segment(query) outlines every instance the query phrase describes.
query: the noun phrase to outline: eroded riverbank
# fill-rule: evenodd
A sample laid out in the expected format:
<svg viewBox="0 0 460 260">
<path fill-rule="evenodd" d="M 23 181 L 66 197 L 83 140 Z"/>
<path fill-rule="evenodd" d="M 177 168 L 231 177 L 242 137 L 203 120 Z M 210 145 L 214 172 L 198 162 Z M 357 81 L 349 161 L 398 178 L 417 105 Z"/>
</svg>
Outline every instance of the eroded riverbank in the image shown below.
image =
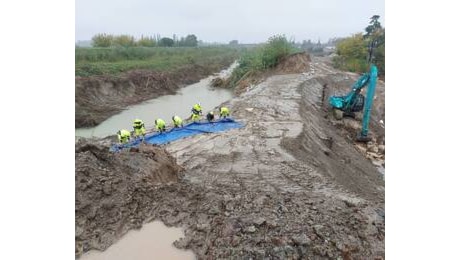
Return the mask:
<svg viewBox="0 0 460 260">
<path fill-rule="evenodd" d="M 76 77 L 75 82 L 75 128 L 96 126 L 111 116 L 118 113 L 127 107 L 148 100 L 165 95 L 170 95 L 175 94 L 177 90 L 186 85 L 193 84 L 210 75 L 218 72 L 230 66 L 235 59 L 224 58 L 202 65 L 188 65 L 170 72 L 158 72 L 146 70 L 136 70 L 124 73 L 117 76 L 104 76 Z"/>
<path fill-rule="evenodd" d="M 228 68 L 215 75 L 203 79 L 198 82 L 179 89 L 174 95 L 166 95 L 135 105 L 128 107 L 121 112 L 111 117 L 94 127 L 88 128 L 80 128 L 76 129 L 76 136 L 85 137 L 95 137 L 102 138 L 110 135 L 114 135 L 118 130 L 123 129 L 132 130 L 132 121 L 137 118 L 141 118 L 148 129 L 153 128 L 155 119 L 162 118 L 169 124 L 173 115 L 180 116 L 183 120 L 190 116 L 191 107 L 196 103 L 200 103 L 205 111 L 213 109 L 217 106 L 233 97 L 234 95 L 232 89 L 214 88 L 210 86 L 211 81 L 216 77 L 228 77 L 237 64 L 236 61 Z"/>
</svg>

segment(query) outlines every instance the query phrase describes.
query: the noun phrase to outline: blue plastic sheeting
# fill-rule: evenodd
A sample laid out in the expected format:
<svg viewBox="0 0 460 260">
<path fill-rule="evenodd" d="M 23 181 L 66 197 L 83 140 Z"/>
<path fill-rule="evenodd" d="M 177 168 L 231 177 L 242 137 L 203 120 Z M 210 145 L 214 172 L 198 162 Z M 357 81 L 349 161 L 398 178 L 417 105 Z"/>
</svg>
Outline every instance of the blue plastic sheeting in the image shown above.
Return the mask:
<svg viewBox="0 0 460 260">
<path fill-rule="evenodd" d="M 159 145 L 171 142 L 176 140 L 195 135 L 205 133 L 212 133 L 224 131 L 235 128 L 240 128 L 244 126 L 242 124 L 237 122 L 230 118 L 225 118 L 217 121 L 211 122 L 195 122 L 188 124 L 183 127 L 171 129 L 162 133 L 158 133 L 148 134 L 145 137 L 144 143 L 155 144 Z M 136 147 L 142 142 L 138 139 L 123 145 L 117 144 L 111 147 L 110 151 L 117 152 L 124 148 Z"/>
</svg>

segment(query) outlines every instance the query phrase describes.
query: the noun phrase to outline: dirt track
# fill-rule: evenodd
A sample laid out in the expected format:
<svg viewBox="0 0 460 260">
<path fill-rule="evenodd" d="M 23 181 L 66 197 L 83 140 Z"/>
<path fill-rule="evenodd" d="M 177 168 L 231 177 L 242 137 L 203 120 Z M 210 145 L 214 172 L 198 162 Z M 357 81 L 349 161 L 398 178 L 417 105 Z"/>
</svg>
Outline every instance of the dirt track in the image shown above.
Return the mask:
<svg viewBox="0 0 460 260">
<path fill-rule="evenodd" d="M 365 158 L 347 137 L 347 132 L 331 120 L 325 110 L 325 80 L 330 83 L 347 81 L 347 74 L 338 72 L 322 64 L 311 65 L 311 72 L 304 74 L 280 75 L 274 76 L 226 104 L 231 110 L 235 119 L 244 123 L 246 127 L 217 134 L 208 134 L 190 137 L 165 146 L 184 170 L 184 177 L 177 182 L 138 190 L 138 196 L 149 202 L 139 204 L 129 217 L 145 222 L 158 218 L 168 225 L 185 227 L 186 238 L 175 243 L 179 248 L 191 248 L 200 259 L 234 258 L 273 259 L 370 259 L 384 258 L 385 223 L 384 218 L 384 180 L 370 161 Z M 115 231 L 101 229 L 100 234 L 89 243 L 83 242 L 82 252 L 92 248 L 105 249 L 110 243 L 104 241 L 121 235 Z M 107 222 L 118 221 L 107 215 Z"/>
</svg>

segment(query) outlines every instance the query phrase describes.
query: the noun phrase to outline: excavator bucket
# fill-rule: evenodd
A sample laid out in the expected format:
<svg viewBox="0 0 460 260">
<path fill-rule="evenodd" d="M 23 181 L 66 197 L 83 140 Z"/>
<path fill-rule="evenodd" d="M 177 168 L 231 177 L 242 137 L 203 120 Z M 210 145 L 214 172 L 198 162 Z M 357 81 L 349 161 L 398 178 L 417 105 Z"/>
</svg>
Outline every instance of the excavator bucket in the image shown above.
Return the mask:
<svg viewBox="0 0 460 260">
<path fill-rule="evenodd" d="M 360 131 L 357 135 L 356 139 L 354 139 L 358 142 L 362 142 L 366 143 L 370 141 L 371 141 L 372 137 L 371 139 L 370 135 L 363 136 Z"/>
</svg>

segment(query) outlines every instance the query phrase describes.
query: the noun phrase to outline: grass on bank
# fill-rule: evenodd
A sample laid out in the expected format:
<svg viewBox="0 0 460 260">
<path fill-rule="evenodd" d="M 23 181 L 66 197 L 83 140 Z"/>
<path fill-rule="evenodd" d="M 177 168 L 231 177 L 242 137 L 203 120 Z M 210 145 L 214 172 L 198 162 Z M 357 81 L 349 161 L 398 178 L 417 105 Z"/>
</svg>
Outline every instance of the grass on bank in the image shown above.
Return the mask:
<svg viewBox="0 0 460 260">
<path fill-rule="evenodd" d="M 246 50 L 243 52 L 239 60 L 239 66 L 235 68 L 227 82 L 228 86 L 234 87 L 242 80 L 255 73 L 264 71 L 275 67 L 279 63 L 281 59 L 288 55 L 301 51 L 288 41 L 284 35 L 275 35 L 270 38 L 266 44 L 258 47 Z"/>
<path fill-rule="evenodd" d="M 241 50 L 229 47 L 177 47 L 173 48 L 163 47 L 130 47 L 126 48 L 121 47 L 117 48 L 75 48 L 75 75 L 84 77 L 96 75 L 111 74 L 116 74 L 135 69 L 148 69 L 160 71 L 165 71 L 175 69 L 188 64 L 204 64 L 208 62 L 220 62 L 225 59 L 237 59 Z"/>
</svg>

